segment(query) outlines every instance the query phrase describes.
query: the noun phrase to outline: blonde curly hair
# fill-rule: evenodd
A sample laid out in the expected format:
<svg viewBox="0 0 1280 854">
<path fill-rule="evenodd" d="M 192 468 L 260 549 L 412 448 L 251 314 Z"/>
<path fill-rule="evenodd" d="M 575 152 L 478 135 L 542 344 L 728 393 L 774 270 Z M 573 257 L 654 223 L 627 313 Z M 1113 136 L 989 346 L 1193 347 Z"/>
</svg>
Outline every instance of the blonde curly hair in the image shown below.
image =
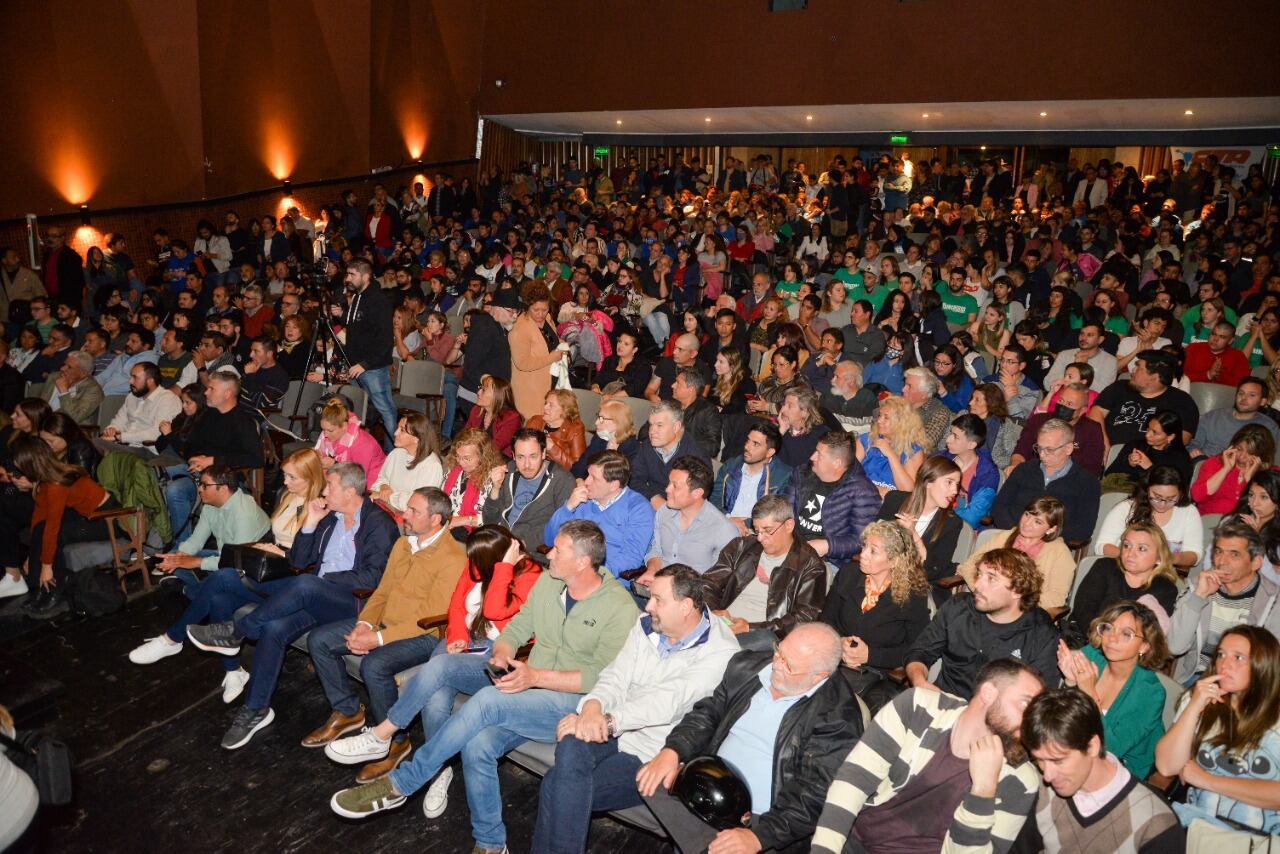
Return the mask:
<svg viewBox="0 0 1280 854">
<path fill-rule="evenodd" d="M 922 567 L 922 562 L 913 537 L 905 528 L 894 522 L 878 520 L 867 525 L 862 534 L 864 546 L 869 536 L 878 538 L 891 565 L 890 590 L 893 602 L 901 607 L 911 595 L 928 595 L 929 584 Z"/>
<path fill-rule="evenodd" d="M 898 396 L 888 396 L 880 402 L 880 411 L 889 420 L 889 432 L 882 437 L 887 439 L 894 452 L 900 455 L 910 453 L 913 446 L 926 447 L 928 443 L 921 417 L 905 398 Z"/>
<path fill-rule="evenodd" d="M 475 447 L 480 458 L 476 476 L 482 479 L 495 467 L 507 462 L 489 435 L 480 428 L 470 427 L 461 431 L 453 438 L 446 460 L 446 472 L 458 465 L 456 450 L 460 447 L 469 446 Z"/>
</svg>

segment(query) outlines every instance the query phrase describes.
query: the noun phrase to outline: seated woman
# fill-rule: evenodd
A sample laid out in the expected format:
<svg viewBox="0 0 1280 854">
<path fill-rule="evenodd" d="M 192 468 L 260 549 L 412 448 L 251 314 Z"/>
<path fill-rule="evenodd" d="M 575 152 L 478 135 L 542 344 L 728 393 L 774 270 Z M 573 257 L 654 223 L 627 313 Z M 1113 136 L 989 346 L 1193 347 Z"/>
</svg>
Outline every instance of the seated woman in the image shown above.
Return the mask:
<svg viewBox="0 0 1280 854">
<path fill-rule="evenodd" d="M 1152 522 L 1160 528 L 1171 553 L 1174 568 L 1184 574 L 1199 561 L 1203 554 L 1203 526 L 1199 512 L 1191 502 L 1185 481 L 1176 469 L 1168 466 L 1157 466 L 1147 472 L 1142 482 L 1135 486 L 1132 497 L 1121 502 L 1108 513 L 1092 547 L 1095 553 L 1114 558 L 1119 556 L 1122 533 L 1129 524 Z"/>
<path fill-rule="evenodd" d="M 277 556 L 286 556 L 307 517 L 307 506 L 321 496 L 326 484 L 320 457 L 312 448 L 302 448 L 291 453 L 281 464 L 284 488 L 271 517 L 271 541 L 254 545 Z M 245 586 L 240 590 L 224 588 L 206 579 L 192 587 L 188 596 L 191 600 L 181 617 L 160 635 L 147 639 L 129 653 L 129 660 L 136 665 L 147 665 L 181 652 L 188 626 L 208 622 L 214 623 L 232 619 L 236 610 L 246 604 L 261 601 L 262 597 Z M 222 656 L 224 675 L 221 685 L 223 703 L 231 703 L 241 694 L 250 677 L 237 656 Z M 273 581 L 255 585 L 264 593 L 270 590 Z"/>
<path fill-rule="evenodd" d="M 1207 670 L 1180 702 L 1176 721 L 1155 746 L 1155 767 L 1162 775 L 1181 778 L 1190 788 L 1186 802 L 1171 805 L 1185 826 L 1200 817 L 1220 827 L 1239 825 L 1270 836 L 1280 834 L 1280 800 L 1275 796 L 1278 758 L 1280 754 L 1280 678 L 1280 642 L 1265 628 L 1240 624 L 1222 633 Z"/>
<path fill-rule="evenodd" d="M 1275 446 L 1271 432 L 1258 424 L 1248 424 L 1240 429 L 1233 437 L 1228 447 L 1219 454 L 1209 458 L 1201 465 L 1196 479 L 1191 488 L 1191 495 L 1202 515 L 1229 513 L 1237 506 L 1247 484 L 1258 472 L 1272 468 Z"/>
<path fill-rule="evenodd" d="M 913 534 L 894 522 L 878 520 L 867 525 L 862 534 L 863 549 L 858 563 L 851 564 L 836 575 L 819 618 L 835 629 L 843 638 L 841 672 L 853 691 L 866 699 L 872 689 L 878 687 L 878 705 L 882 705 L 896 693 L 886 684 L 888 672 L 904 665 L 907 651 L 929 621 L 928 595 L 929 589 Z"/>
<path fill-rule="evenodd" d="M 447 473 L 441 488 L 451 499 L 453 514 L 450 524 L 454 537 L 463 542 L 471 530 L 482 523 L 482 505 L 488 491 L 485 487 L 489 474 L 496 466 L 505 468 L 506 460 L 487 433 L 474 427 L 468 427 L 458 433 L 454 438 L 445 462 Z"/>
<path fill-rule="evenodd" d="M 953 559 L 957 541 L 965 522 L 951 508 L 960 489 L 962 474 L 958 465 L 944 456 L 926 458 L 917 473 L 915 487 L 909 491 L 894 490 L 886 493 L 879 516 L 881 520 L 896 521 L 912 534 L 921 558 L 926 577 L 931 582 L 955 574 L 955 564 Z"/>
<path fill-rule="evenodd" d="M 1080 362 L 1075 362 L 1068 365 L 1064 370 L 1064 375 L 1049 384 L 1048 393 L 1033 410 L 1033 414 L 1053 412 L 1061 392 L 1064 387 L 1072 385 L 1082 385 L 1089 389 L 1086 414 L 1099 394 L 1091 388 L 1095 374 L 1091 364 Z"/>
<path fill-rule="evenodd" d="M 815 450 L 819 439 L 828 432 L 829 428 L 824 422 L 819 406 L 819 395 L 806 385 L 789 390 L 784 397 L 782 407 L 778 415 L 777 424 L 783 440 L 776 456 L 793 469 L 808 462 Z"/>
<path fill-rule="evenodd" d="M 798 323 L 783 323 L 778 328 L 778 333 L 773 347 L 764 353 L 761 359 L 761 368 L 755 379 L 759 386 L 772 374 L 774 365 L 773 357 L 781 347 L 793 347 L 796 355 L 790 360 L 796 363 L 796 372 L 809 357 L 811 345 L 807 338 L 805 329 Z M 820 345 L 820 330 L 812 334 L 816 342 Z M 815 317 L 814 322 L 822 322 L 820 318 Z M 810 324 L 810 330 L 814 325 Z"/>
<path fill-rule="evenodd" d="M 514 398 L 509 381 L 503 378 L 485 375 L 481 380 L 476 403 L 468 416 L 465 426 L 481 430 L 489 436 L 503 455 L 511 456 L 513 437 L 522 425 L 522 419 L 514 404 Z"/>
<path fill-rule="evenodd" d="M 335 399 L 326 405 L 320 415 L 320 435 L 315 448 L 326 471 L 336 463 L 353 462 L 362 466 L 366 476 L 367 488 L 371 489 L 377 478 L 385 457 L 380 444 L 372 435 L 362 428 L 358 417 L 346 407 L 345 403 Z"/>
<path fill-rule="evenodd" d="M 620 401 L 610 400 L 602 403 L 594 425 L 595 434 L 584 452 L 570 469 L 577 478 L 586 478 L 588 461 L 598 453 L 605 450 L 618 450 L 633 462 L 640 448 L 630 407 Z"/>
<path fill-rule="evenodd" d="M 1264 544 L 1264 558 L 1261 573 L 1272 581 L 1280 584 L 1280 572 L 1276 572 L 1280 564 L 1280 514 L 1276 513 L 1280 505 L 1280 473 L 1269 469 L 1257 473 L 1251 480 L 1235 511 L 1238 517 L 1259 532 Z"/>
<path fill-rule="evenodd" d="M 85 436 L 84 432 L 76 421 L 63 412 L 53 412 L 41 422 L 39 436 L 50 448 L 58 460 L 69 465 L 80 467 L 91 473 L 95 473 L 103 455 Z"/>
<path fill-rule="evenodd" d="M 449 606 L 445 643 L 438 644 L 426 664 L 419 668 L 402 688 L 398 700 L 391 706 L 384 721 L 355 735 L 335 740 L 324 747 L 326 756 L 339 763 L 349 765 L 379 761 L 388 755 L 393 737 L 409 728 L 419 714 L 427 740 L 440 730 L 452 712 L 454 700 L 459 693 L 473 694 L 492 684 L 486 674 L 487 652 L 511 618 L 520 611 L 541 571 L 539 565 L 524 554 L 520 542 L 501 526 L 486 525 L 476 528 L 466 539 L 468 566 L 459 579 Z M 429 817 L 438 817 L 444 810 L 454 769 L 447 766 L 439 773 L 427 791 L 423 807 Z"/>
<path fill-rule="evenodd" d="M 622 331 L 617 335 L 613 354 L 605 359 L 602 367 L 595 374 L 592 390 L 601 393 L 604 387 L 615 381 L 621 381 L 624 385 L 628 396 L 643 399 L 645 390 L 652 373 L 652 366 L 639 357 L 639 346 L 635 334 L 629 331 Z"/>
<path fill-rule="evenodd" d="M 1074 652 L 1060 639 L 1058 651 L 1058 663 L 1066 685 L 1078 688 L 1093 699 L 1103 716 L 1105 748 L 1139 780 L 1147 778 L 1153 769 L 1156 745 L 1164 733 L 1163 714 L 1165 703 L 1165 691 L 1156 674 L 1168 661 L 1169 654 L 1163 631 L 1155 614 L 1144 605 L 1129 601 L 1121 601 L 1107 607 L 1089 624 L 1089 644 Z"/>
<path fill-rule="evenodd" d="M 386 458 L 370 491 L 370 497 L 381 501 L 402 515 L 413 491 L 422 487 L 439 487 L 443 481 L 444 474 L 440 454 L 439 440 L 433 423 L 423 413 L 413 412 L 400 417 L 394 436 L 394 448 Z"/>
<path fill-rule="evenodd" d="M 936 351 L 933 358 L 932 367 L 942 386 L 938 398 L 950 409 L 957 414 L 967 407 L 973 392 L 974 384 L 965 369 L 963 357 L 953 344 L 945 344 Z"/>
<path fill-rule="evenodd" d="M 190 455 L 186 445 L 189 436 L 204 414 L 207 406 L 207 401 L 203 393 L 204 387 L 196 381 L 182 388 L 179 395 L 182 407 L 178 415 L 171 421 L 161 421 L 158 426 L 159 432 L 155 446 L 156 454 L 185 460 Z"/>
<path fill-rule="evenodd" d="M 1006 399 L 1000 386 L 994 383 L 983 383 L 975 388 L 968 402 L 968 412 L 984 421 L 986 428 L 986 447 L 995 466 L 1002 471 L 1011 466 L 1011 459 L 1022 431 L 1022 425 L 1014 421 L 1009 417 Z"/>
<path fill-rule="evenodd" d="M 760 312 L 754 320 L 748 326 L 749 349 L 763 354 L 771 348 L 776 340 L 779 326 L 785 321 L 786 310 L 781 299 L 775 296 L 770 296 L 760 305 Z"/>
<path fill-rule="evenodd" d="M 4 576 L 0 578 L 0 599 L 24 595 L 29 592 L 21 567 L 24 550 L 18 535 L 29 527 L 34 506 L 30 492 L 18 489 L 13 482 L 14 466 L 11 454 L 12 446 L 20 437 L 37 435 L 43 422 L 52 412 L 47 402 L 39 398 L 24 398 L 18 402 L 10 414 L 9 423 L 0 428 L 0 564 L 4 569 Z"/>
<path fill-rule="evenodd" d="M 1121 538 L 1120 555 L 1116 558 L 1107 557 L 1095 562 L 1081 581 L 1072 604 L 1071 619 L 1081 626 L 1087 626 L 1106 608 L 1117 601 L 1130 600 L 1150 608 L 1159 619 L 1162 627 L 1168 626 L 1178 593 L 1178 577 L 1172 562 L 1172 556 L 1159 526 L 1149 521 L 1127 525 Z"/>
<path fill-rule="evenodd" d="M 1175 413 L 1164 409 L 1154 413 L 1147 423 L 1143 437 L 1125 444 L 1114 461 L 1106 469 L 1102 482 L 1102 492 L 1130 492 L 1142 480 L 1147 472 L 1156 466 L 1171 466 L 1177 470 L 1185 482 L 1191 481 L 1192 461 L 1182 437 L 1183 428 L 1181 418 Z"/>
<path fill-rule="evenodd" d="M 981 554 L 999 548 L 1010 548 L 1024 553 L 1033 560 L 1042 578 L 1042 592 L 1038 603 L 1045 609 L 1064 607 L 1073 582 L 1076 564 L 1070 551 L 1060 537 L 1065 508 L 1055 497 L 1043 496 L 1032 501 L 1021 515 L 1018 527 L 1012 530 L 997 530 L 960 565 L 958 573 L 972 588 Z"/>
<path fill-rule="evenodd" d="M 709 398 L 717 407 L 722 415 L 741 414 L 745 413 L 749 399 L 755 397 L 757 389 L 754 379 L 750 376 L 748 367 L 743 364 L 741 351 L 733 347 L 721 348 L 716 357 L 713 368 L 715 375 Z"/>
<path fill-rule="evenodd" d="M 882 400 L 872 431 L 857 437 L 855 451 L 865 473 L 883 496 L 891 490 L 909 491 L 914 488 L 916 475 L 924 461 L 924 447 L 927 443 L 922 422 L 918 414 L 904 398 L 891 396 Z"/>
<path fill-rule="evenodd" d="M 787 393 L 798 388 L 809 388 L 808 382 L 799 372 L 801 361 L 797 350 L 788 344 L 775 349 L 770 359 L 772 370 L 758 385 L 758 398 L 747 400 L 746 409 L 748 413 L 761 416 L 778 415 Z"/>
<path fill-rule="evenodd" d="M 916 366 L 914 352 L 914 337 L 904 329 L 893 331 L 886 331 L 886 348 L 881 357 L 866 365 L 863 372 L 864 385 L 877 384 L 883 386 L 892 394 L 901 395 L 904 387 L 904 370 Z"/>
<path fill-rule="evenodd" d="M 87 518 L 95 511 L 118 506 L 110 494 L 83 469 L 57 460 L 48 445 L 35 436 L 23 435 L 14 441 L 11 450 L 13 464 L 12 481 L 17 488 L 32 493 L 34 505 L 31 521 L 26 585 L 32 591 L 38 586 L 40 590 L 27 607 L 26 614 L 38 619 L 52 618 L 66 609 L 62 594 L 70 573 L 64 558 L 64 547 L 77 543 L 106 540 L 108 536 L 107 522 Z"/>
<path fill-rule="evenodd" d="M 585 427 L 582 423 L 576 399 L 572 392 L 561 389 L 553 389 L 545 396 L 542 414 L 533 416 L 525 426 L 544 431 L 548 439 L 546 452 L 547 458 L 569 470 L 583 454 L 586 449 Z"/>
<path fill-rule="evenodd" d="M 686 333 L 695 335 L 698 339 L 700 347 L 709 337 L 705 330 L 702 317 L 696 308 L 685 308 L 679 318 L 681 329 L 677 332 L 672 334 L 668 339 L 663 351 L 663 356 L 671 356 L 674 352 L 676 342 L 680 335 Z"/>
</svg>

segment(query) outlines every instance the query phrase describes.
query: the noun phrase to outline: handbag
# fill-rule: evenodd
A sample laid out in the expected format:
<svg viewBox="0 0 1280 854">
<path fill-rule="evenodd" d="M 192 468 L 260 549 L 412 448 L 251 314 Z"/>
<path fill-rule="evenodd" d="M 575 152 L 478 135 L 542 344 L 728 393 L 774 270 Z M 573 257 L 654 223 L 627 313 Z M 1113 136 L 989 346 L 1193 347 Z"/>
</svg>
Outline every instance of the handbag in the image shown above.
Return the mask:
<svg viewBox="0 0 1280 854">
<path fill-rule="evenodd" d="M 1188 827 L 1186 850 L 1188 854 L 1272 854 L 1280 849 L 1280 838 L 1265 835 L 1257 831 L 1238 831 L 1217 825 L 1201 818 L 1194 818 Z"/>
<path fill-rule="evenodd" d="M 255 547 L 251 544 L 228 544 L 223 546 L 219 563 L 220 567 L 231 567 L 240 571 L 245 578 L 260 583 L 286 577 L 292 575 L 292 567 L 287 557 L 283 557 Z"/>
<path fill-rule="evenodd" d="M 36 786 L 41 804 L 47 806 L 62 806 L 71 802 L 73 794 L 72 761 L 70 750 L 64 742 L 53 738 L 28 734 L 12 738 L 0 731 L 0 746 L 6 748 L 8 758 L 33 780 Z"/>
</svg>

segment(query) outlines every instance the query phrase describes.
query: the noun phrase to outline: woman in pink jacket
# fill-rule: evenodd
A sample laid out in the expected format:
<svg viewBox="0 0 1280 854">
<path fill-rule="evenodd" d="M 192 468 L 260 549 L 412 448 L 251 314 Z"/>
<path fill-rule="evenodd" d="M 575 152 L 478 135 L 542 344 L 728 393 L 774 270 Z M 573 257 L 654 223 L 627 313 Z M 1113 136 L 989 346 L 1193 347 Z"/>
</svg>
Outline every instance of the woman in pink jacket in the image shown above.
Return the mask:
<svg viewBox="0 0 1280 854">
<path fill-rule="evenodd" d="M 315 448 L 326 471 L 337 462 L 352 462 L 360 464 L 366 475 L 366 488 L 371 489 L 378 476 L 384 461 L 385 455 L 377 440 L 360 426 L 359 419 L 339 400 L 335 400 L 326 405 L 320 416 L 321 434 Z"/>
</svg>

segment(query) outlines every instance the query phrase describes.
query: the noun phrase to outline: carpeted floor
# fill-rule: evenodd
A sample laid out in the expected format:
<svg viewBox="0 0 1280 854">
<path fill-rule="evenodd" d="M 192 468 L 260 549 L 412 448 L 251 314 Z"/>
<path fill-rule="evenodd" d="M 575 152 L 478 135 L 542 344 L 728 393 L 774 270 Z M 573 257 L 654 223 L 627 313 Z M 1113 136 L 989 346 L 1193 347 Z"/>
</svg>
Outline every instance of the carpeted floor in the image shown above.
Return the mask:
<svg viewBox="0 0 1280 854">
<path fill-rule="evenodd" d="M 331 762 L 319 751 L 302 749 L 297 742 L 328 715 L 327 705 L 306 657 L 290 651 L 273 703 L 276 721 L 239 752 L 223 751 L 218 744 L 235 707 L 220 702 L 221 663 L 187 645 L 182 653 L 145 668 L 132 665 L 125 656 L 144 638 L 157 634 L 180 613 L 185 603 L 175 586 L 133 598 L 122 612 L 93 621 L 65 616 L 42 625 L 17 614 L 14 599 L 0 605 L 0 703 L 10 706 L 22 727 L 37 727 L 63 738 L 73 749 L 78 767 L 75 804 L 51 812 L 44 818 L 45 850 L 52 852 L 283 852 L 348 851 L 365 853 L 398 851 L 468 852 L 473 844 L 462 778 L 454 778 L 448 812 L 434 821 L 423 818 L 420 793 L 399 809 L 358 823 L 336 817 L 327 806 L 332 792 L 351 784 L 354 770 Z M 536 815 L 539 778 L 505 761 L 499 766 L 510 849 L 527 852 Z M 594 821 L 589 850 L 640 854 L 673 850 L 652 836 L 603 817 Z"/>
</svg>

